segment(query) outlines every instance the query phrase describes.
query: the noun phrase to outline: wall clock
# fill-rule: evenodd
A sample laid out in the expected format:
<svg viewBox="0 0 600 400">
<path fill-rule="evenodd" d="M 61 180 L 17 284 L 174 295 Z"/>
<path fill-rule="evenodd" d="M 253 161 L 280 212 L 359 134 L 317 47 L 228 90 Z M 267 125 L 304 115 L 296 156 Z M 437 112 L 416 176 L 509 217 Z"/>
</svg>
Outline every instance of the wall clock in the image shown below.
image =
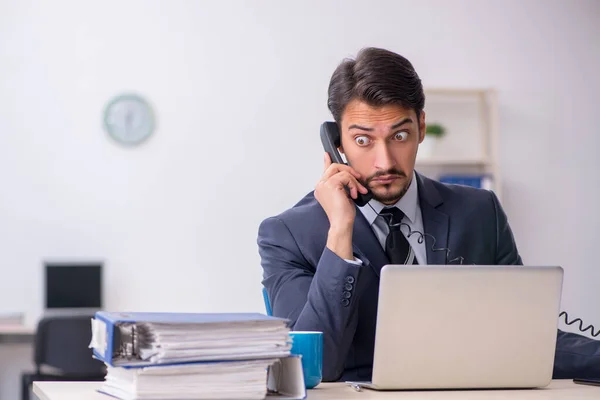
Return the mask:
<svg viewBox="0 0 600 400">
<path fill-rule="evenodd" d="M 155 118 L 153 110 L 149 102 L 140 96 L 135 94 L 124 94 L 116 97 L 109 102 L 105 108 L 104 113 L 104 125 L 105 129 L 112 138 L 121 144 L 131 146 L 140 144 L 149 138 L 153 133 L 155 126 Z"/>
</svg>

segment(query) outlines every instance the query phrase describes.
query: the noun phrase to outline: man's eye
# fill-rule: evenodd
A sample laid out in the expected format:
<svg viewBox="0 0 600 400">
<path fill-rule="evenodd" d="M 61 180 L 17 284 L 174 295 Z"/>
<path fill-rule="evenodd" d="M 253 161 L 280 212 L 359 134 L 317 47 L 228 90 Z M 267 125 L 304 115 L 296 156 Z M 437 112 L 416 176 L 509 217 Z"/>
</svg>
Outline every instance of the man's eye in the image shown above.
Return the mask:
<svg viewBox="0 0 600 400">
<path fill-rule="evenodd" d="M 359 136 L 355 138 L 355 142 L 360 146 L 364 146 L 369 144 L 370 140 L 368 137 L 364 136 Z"/>
<path fill-rule="evenodd" d="M 399 132 L 394 135 L 394 139 L 400 141 L 405 141 L 407 138 L 408 134 L 406 131 L 402 131 L 400 132 Z"/>
</svg>

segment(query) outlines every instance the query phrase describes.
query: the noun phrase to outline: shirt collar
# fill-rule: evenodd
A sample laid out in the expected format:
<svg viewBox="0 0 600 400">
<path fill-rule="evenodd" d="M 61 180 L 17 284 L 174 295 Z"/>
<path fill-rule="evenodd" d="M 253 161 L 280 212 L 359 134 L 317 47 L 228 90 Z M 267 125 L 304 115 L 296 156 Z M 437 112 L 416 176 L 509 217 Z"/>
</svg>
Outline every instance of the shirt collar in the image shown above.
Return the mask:
<svg viewBox="0 0 600 400">
<path fill-rule="evenodd" d="M 410 222 L 414 224 L 417 216 L 418 196 L 418 187 L 416 175 L 413 171 L 413 176 L 407 192 L 391 207 L 397 207 L 403 212 Z M 372 225 L 383 208 L 387 206 L 372 198 L 365 206 L 359 208 L 367 220 L 370 226 Z"/>
</svg>

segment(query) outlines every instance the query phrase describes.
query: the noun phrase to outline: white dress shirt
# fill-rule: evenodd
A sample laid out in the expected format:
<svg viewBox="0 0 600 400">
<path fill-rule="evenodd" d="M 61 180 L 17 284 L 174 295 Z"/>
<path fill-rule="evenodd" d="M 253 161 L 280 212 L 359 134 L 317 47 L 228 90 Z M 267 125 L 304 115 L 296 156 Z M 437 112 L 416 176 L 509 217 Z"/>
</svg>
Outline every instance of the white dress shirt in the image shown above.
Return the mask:
<svg viewBox="0 0 600 400">
<path fill-rule="evenodd" d="M 405 216 L 401 222 L 409 226 L 410 230 L 403 224 L 400 229 L 407 239 L 413 249 L 419 265 L 427 265 L 426 247 L 426 243 L 424 239 L 420 239 L 424 230 L 421 211 L 418 199 L 418 183 L 414 172 L 413 177 L 407 191 L 401 199 L 393 205 L 401 210 Z M 379 214 L 385 205 L 374 199 L 364 206 L 359 208 L 363 214 L 384 250 L 387 236 L 389 232 L 389 228 L 384 218 Z M 345 260 L 352 263 L 363 263 L 359 260 Z M 408 235 L 410 231 L 420 233 L 414 233 L 409 237 Z"/>
</svg>

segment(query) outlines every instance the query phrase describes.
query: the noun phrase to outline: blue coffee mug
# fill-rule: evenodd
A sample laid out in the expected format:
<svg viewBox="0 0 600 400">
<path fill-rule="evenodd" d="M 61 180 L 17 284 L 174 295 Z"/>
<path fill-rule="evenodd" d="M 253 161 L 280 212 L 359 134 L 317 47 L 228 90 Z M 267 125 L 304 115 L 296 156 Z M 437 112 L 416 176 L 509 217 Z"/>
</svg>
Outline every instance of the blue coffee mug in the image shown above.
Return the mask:
<svg viewBox="0 0 600 400">
<path fill-rule="evenodd" d="M 301 331 L 291 331 L 290 334 L 292 341 L 291 355 L 300 355 L 303 370 L 305 386 L 307 389 L 311 389 L 318 385 L 322 380 L 323 341 L 323 332 Z"/>
</svg>

